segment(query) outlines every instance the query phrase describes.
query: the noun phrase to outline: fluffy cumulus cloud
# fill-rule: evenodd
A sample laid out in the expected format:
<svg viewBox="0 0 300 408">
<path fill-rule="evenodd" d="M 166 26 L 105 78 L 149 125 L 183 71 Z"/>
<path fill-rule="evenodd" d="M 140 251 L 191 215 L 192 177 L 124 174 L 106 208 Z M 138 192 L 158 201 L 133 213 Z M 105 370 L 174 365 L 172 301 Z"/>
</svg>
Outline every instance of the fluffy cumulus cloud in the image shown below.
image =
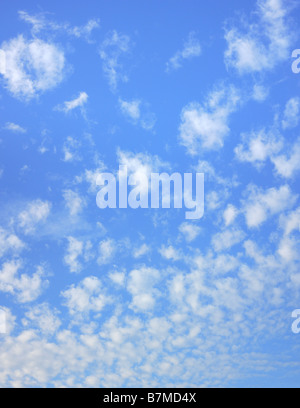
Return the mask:
<svg viewBox="0 0 300 408">
<path fill-rule="evenodd" d="M 274 156 L 281 150 L 283 146 L 283 142 L 282 138 L 275 133 L 268 132 L 264 129 L 260 130 L 260 131 L 242 135 L 243 143 L 238 145 L 235 149 L 235 153 L 237 157 L 240 161 L 252 163 L 258 165 L 262 164 L 270 157 Z"/>
<path fill-rule="evenodd" d="M 67 238 L 68 244 L 65 254 L 64 258 L 64 262 L 68 267 L 71 273 L 77 273 L 81 272 L 83 268 L 83 264 L 87 263 L 89 261 L 94 258 L 93 245 L 90 240 L 79 240 L 74 237 L 70 236 Z"/>
<path fill-rule="evenodd" d="M 159 253 L 160 253 L 162 257 L 170 261 L 176 261 L 180 259 L 179 251 L 178 251 L 172 246 L 167 246 L 169 247 L 161 246 L 163 247 L 159 249 Z"/>
<path fill-rule="evenodd" d="M 165 163 L 157 156 L 153 156 L 149 154 L 143 153 L 137 153 L 135 154 L 131 152 L 123 151 L 119 149 L 117 153 L 119 164 L 120 166 L 124 166 L 126 169 L 128 177 L 132 184 L 140 186 L 140 191 L 147 191 L 149 187 L 149 183 L 151 175 L 151 173 L 159 173 L 163 169 L 168 169 L 169 165 Z M 121 170 L 120 176 L 125 176 L 124 172 Z"/>
<path fill-rule="evenodd" d="M 108 302 L 109 304 L 109 299 L 106 295 L 103 288 L 100 280 L 95 277 L 91 276 L 86 278 L 81 282 L 77 285 L 73 285 L 61 293 L 65 304 L 68 308 L 70 314 L 87 314 L 91 312 L 101 312 Z"/>
<path fill-rule="evenodd" d="M 238 90 L 234 86 L 227 87 L 223 86 L 210 93 L 204 104 L 193 103 L 183 108 L 181 115 L 181 122 L 179 130 L 179 134 L 180 142 L 186 147 L 189 154 L 194 155 L 203 150 L 216 150 L 222 148 L 225 138 L 230 134 L 229 120 L 232 113 L 235 112 L 241 100 Z"/>
<path fill-rule="evenodd" d="M 41 304 L 29 307 L 22 322 L 24 327 L 33 327 L 37 329 L 44 335 L 53 335 L 58 329 L 62 325 L 58 315 L 58 311 L 54 308 L 51 308 L 48 303 Z"/>
<path fill-rule="evenodd" d="M 73 237 L 69 237 L 68 240 L 68 245 L 67 252 L 64 258 L 65 263 L 69 266 L 70 272 L 79 272 L 82 268 L 81 264 L 79 263 L 78 258 L 83 252 L 84 246 L 82 242 Z"/>
<path fill-rule="evenodd" d="M 2 228 L 0 228 L 0 257 L 1 257 L 8 252 L 9 253 L 17 253 L 21 251 L 25 246 L 25 244 L 19 239 L 20 238 L 13 233 L 12 233 Z"/>
<path fill-rule="evenodd" d="M 64 79 L 65 60 L 64 53 L 57 45 L 38 39 L 27 40 L 23 35 L 19 36 L 8 41 L 2 43 L 1 48 L 5 56 L 5 70 L 1 71 L 3 82 L 12 95 L 20 99 L 29 100 L 48 90 L 57 86 Z"/>
<path fill-rule="evenodd" d="M 179 230 L 183 235 L 185 238 L 187 242 L 191 242 L 195 240 L 200 233 L 201 232 L 201 228 L 198 226 L 194 224 L 188 223 L 182 223 L 179 228 Z"/>
<path fill-rule="evenodd" d="M 293 97 L 287 101 L 283 110 L 279 115 L 275 117 L 275 121 L 270 128 L 263 128 L 249 133 L 245 133 L 241 135 L 242 142 L 237 145 L 234 150 L 237 159 L 241 162 L 247 162 L 253 165 L 260 171 L 269 160 L 272 164 L 274 174 L 286 179 L 292 179 L 300 169 L 299 162 L 300 154 L 299 141 L 298 137 L 294 142 L 294 138 L 287 138 L 286 136 L 290 130 L 294 130 L 298 125 L 299 101 L 297 97 Z"/>
<path fill-rule="evenodd" d="M 214 247 L 217 252 L 227 250 L 234 246 L 242 241 L 244 237 L 244 235 L 243 231 L 233 229 L 229 229 L 227 230 L 219 233 L 212 237 L 212 243 Z"/>
<path fill-rule="evenodd" d="M 232 224 L 235 220 L 238 214 L 238 211 L 236 207 L 230 204 L 229 204 L 225 210 L 223 214 L 224 222 L 227 227 Z"/>
<path fill-rule="evenodd" d="M 130 272 L 127 286 L 128 290 L 132 295 L 132 300 L 131 307 L 140 311 L 145 311 L 153 309 L 155 306 L 156 297 L 159 295 L 158 289 L 155 288 L 155 284 L 157 284 L 160 279 L 159 271 L 153 268 L 143 267 L 138 270 L 137 269 Z"/>
<path fill-rule="evenodd" d="M 282 212 L 293 207 L 297 200 L 297 196 L 293 193 L 288 185 L 284 185 L 278 188 L 271 188 L 266 191 L 261 191 L 255 186 L 250 186 L 248 197 L 245 203 L 244 209 L 247 226 L 251 228 L 258 227 L 263 223 L 271 216 Z"/>
<path fill-rule="evenodd" d="M 16 260 L 17 261 L 9 261 L 4 263 L 0 272 L 0 291 L 14 295 L 17 301 L 21 303 L 26 303 L 31 302 L 37 299 L 41 294 L 44 288 L 48 287 L 48 280 L 44 277 L 45 273 L 42 267 L 38 267 L 35 272 L 31 274 L 23 273 L 22 274 L 20 270 L 24 267 L 20 261 Z"/>
<path fill-rule="evenodd" d="M 229 26 L 226 30 L 225 37 L 228 46 L 225 52 L 225 61 L 227 65 L 236 69 L 240 74 L 249 73 L 255 73 L 267 70 L 271 70 L 279 63 L 289 58 L 290 54 L 291 38 L 291 33 L 287 19 L 287 3 L 283 0 L 259 0 L 257 4 L 257 19 L 253 21 L 245 22 L 243 27 Z"/>
<path fill-rule="evenodd" d="M 20 212 L 18 216 L 18 226 L 23 230 L 25 234 L 29 234 L 34 232 L 38 224 L 45 222 L 49 215 L 51 210 L 51 205 L 48 201 L 36 200 L 25 205 L 25 209 Z"/>
<path fill-rule="evenodd" d="M 281 176 L 288 179 L 294 177 L 296 173 L 300 170 L 300 143 L 298 140 L 290 150 L 287 154 L 281 154 L 276 156 L 271 159 L 275 167 L 276 172 Z"/>
</svg>

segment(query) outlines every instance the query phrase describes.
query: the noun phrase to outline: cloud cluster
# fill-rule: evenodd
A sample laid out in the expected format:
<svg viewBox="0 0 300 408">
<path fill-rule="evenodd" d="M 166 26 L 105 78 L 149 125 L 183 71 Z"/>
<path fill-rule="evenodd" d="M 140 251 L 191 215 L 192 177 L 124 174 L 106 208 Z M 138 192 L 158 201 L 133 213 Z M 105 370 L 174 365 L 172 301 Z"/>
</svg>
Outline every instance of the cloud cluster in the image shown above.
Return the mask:
<svg viewBox="0 0 300 408">
<path fill-rule="evenodd" d="M 63 52 L 57 45 L 37 39 L 27 40 L 22 35 L 7 41 L 3 42 L 1 46 L 2 50 L 5 54 L 5 62 L 6 60 L 5 71 L 1 72 L 5 86 L 10 91 L 12 95 L 20 99 L 30 100 L 44 92 L 57 86 L 64 79 L 65 63 L 65 57 Z"/>
<path fill-rule="evenodd" d="M 181 144 L 185 146 L 189 154 L 194 155 L 203 150 L 216 150 L 221 148 L 224 144 L 224 140 L 230 131 L 229 124 L 230 115 L 236 111 L 241 101 L 241 97 L 237 89 L 232 86 L 221 86 L 209 94 L 204 104 L 194 103 L 190 104 L 183 108 L 181 115 L 181 121 L 179 129 L 179 136 Z"/>
<path fill-rule="evenodd" d="M 290 57 L 291 33 L 287 20 L 287 8 L 284 0 L 258 0 L 257 11 L 258 20 L 251 22 L 247 22 L 241 29 L 234 26 L 226 29 L 225 38 L 227 42 L 227 49 L 225 52 L 225 61 L 228 67 L 232 67 L 237 70 L 240 74 L 253 73 L 272 70 L 279 63 Z"/>
</svg>

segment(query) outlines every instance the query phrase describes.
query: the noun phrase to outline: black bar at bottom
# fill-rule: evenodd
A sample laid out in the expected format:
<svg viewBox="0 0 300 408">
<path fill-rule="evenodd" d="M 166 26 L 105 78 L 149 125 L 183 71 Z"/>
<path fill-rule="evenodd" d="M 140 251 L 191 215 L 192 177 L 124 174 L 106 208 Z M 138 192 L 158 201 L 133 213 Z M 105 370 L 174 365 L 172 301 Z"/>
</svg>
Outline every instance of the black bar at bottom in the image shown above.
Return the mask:
<svg viewBox="0 0 300 408">
<path fill-rule="evenodd" d="M 123 404 L 127 406 L 146 406 L 178 404 L 182 404 L 196 406 L 203 404 L 203 392 L 208 391 L 201 389 L 184 389 L 167 388 L 160 389 L 145 388 L 141 389 L 133 388 L 86 389 L 88 388 L 76 389 L 63 388 L 57 389 L 41 389 L 28 388 L 24 389 L 4 389 L 0 390 L 0 397 L 6 398 L 10 405 L 14 405 L 14 398 L 18 399 L 19 403 L 21 397 L 23 402 L 32 405 L 36 402 L 39 407 L 45 400 L 51 407 L 55 408 L 63 402 L 60 398 L 68 398 L 68 406 L 81 406 L 82 408 L 103 407 L 108 406 L 108 404 Z"/>
</svg>

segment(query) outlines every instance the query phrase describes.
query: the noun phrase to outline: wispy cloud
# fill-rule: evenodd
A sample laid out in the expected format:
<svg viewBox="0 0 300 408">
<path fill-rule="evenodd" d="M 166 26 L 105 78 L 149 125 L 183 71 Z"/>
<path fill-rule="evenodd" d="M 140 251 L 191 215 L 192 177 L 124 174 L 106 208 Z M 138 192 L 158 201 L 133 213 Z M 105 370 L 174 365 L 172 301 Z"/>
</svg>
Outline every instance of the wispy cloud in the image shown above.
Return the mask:
<svg viewBox="0 0 300 408">
<path fill-rule="evenodd" d="M 11 122 L 7 122 L 4 127 L 5 130 L 8 130 L 17 133 L 26 133 L 27 131 L 26 129 L 17 124 Z"/>
<path fill-rule="evenodd" d="M 300 118 L 299 119 L 300 107 L 300 98 L 298 97 L 293 97 L 287 102 L 284 113 L 284 117 L 282 121 L 282 125 L 283 129 L 293 128 L 297 126 L 299 122 Z"/>
<path fill-rule="evenodd" d="M 110 33 L 102 43 L 100 49 L 100 56 L 103 62 L 103 71 L 108 80 L 110 87 L 112 91 L 116 91 L 119 82 L 128 82 L 128 77 L 123 71 L 123 67 L 119 61 L 122 55 L 127 54 L 130 50 L 131 41 L 129 36 L 121 34 L 115 30 Z"/>
<path fill-rule="evenodd" d="M 44 32 L 49 32 L 65 34 L 77 38 L 83 38 L 89 42 L 91 41 L 91 35 L 93 31 L 99 27 L 99 19 L 92 19 L 88 21 L 85 25 L 81 26 L 73 26 L 67 22 L 63 23 L 59 23 L 49 19 L 47 17 L 50 13 L 29 14 L 28 12 L 24 11 L 20 11 L 18 12 L 20 19 L 24 21 L 32 26 L 31 32 L 33 36 L 40 35 Z"/>
<path fill-rule="evenodd" d="M 132 123 L 140 125 L 143 129 L 148 130 L 152 130 L 155 125 L 156 121 L 156 117 L 154 113 L 150 112 L 147 104 L 138 99 L 127 101 L 119 98 L 119 104 L 121 111 Z"/>
<path fill-rule="evenodd" d="M 60 105 L 57 105 L 54 109 L 58 111 L 61 111 L 67 113 L 77 108 L 80 108 L 83 113 L 83 111 L 82 110 L 85 104 L 87 103 L 88 97 L 87 93 L 83 92 L 80 92 L 79 96 L 73 100 L 67 101 Z"/>
<path fill-rule="evenodd" d="M 195 38 L 195 34 L 196 33 L 192 32 L 189 35 L 188 39 L 184 44 L 183 49 L 176 52 L 174 56 L 170 58 L 168 62 L 166 64 L 166 72 L 169 72 L 181 68 L 185 60 L 188 60 L 200 56 L 202 52 L 202 48 L 199 41 Z"/>
</svg>

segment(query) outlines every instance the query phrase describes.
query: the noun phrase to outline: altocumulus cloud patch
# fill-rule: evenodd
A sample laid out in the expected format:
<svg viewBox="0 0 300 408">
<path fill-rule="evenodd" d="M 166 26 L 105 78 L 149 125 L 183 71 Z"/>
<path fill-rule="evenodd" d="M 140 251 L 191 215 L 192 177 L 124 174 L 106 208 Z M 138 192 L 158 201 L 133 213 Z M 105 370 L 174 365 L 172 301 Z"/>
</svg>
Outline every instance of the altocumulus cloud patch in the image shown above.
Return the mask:
<svg viewBox="0 0 300 408">
<path fill-rule="evenodd" d="M 67 0 L 50 2 L 41 9 L 29 1 L 26 9 L 17 9 L 15 2 L 0 2 L 1 43 L 0 48 L 0 387 L 128 387 L 299 386 L 300 230 L 299 175 L 300 167 L 299 111 L 299 66 L 300 45 L 298 40 L 299 1 L 277 0 L 259 0 L 255 2 L 204 2 L 200 0 L 151 2 L 113 0 L 109 2 L 86 1 L 84 5 Z M 202 175 L 198 189 L 196 174 Z M 191 175 L 186 188 L 185 175 Z M 152 198 L 151 183 L 156 191 Z"/>
</svg>

